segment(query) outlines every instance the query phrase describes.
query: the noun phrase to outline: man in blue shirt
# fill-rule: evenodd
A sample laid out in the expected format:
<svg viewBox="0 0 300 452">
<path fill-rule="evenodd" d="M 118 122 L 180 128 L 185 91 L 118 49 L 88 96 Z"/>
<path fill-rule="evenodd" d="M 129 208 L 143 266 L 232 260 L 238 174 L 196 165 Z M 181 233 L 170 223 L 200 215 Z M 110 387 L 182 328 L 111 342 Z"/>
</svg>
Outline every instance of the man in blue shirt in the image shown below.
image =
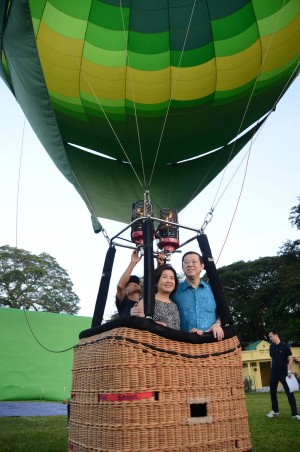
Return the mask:
<svg viewBox="0 0 300 452">
<path fill-rule="evenodd" d="M 182 261 L 182 268 L 186 279 L 178 285 L 176 293 L 172 296 L 172 300 L 176 303 L 179 310 L 182 330 L 188 332 L 195 332 L 201 335 L 205 332 L 212 331 L 215 338 L 219 340 L 223 340 L 224 334 L 220 320 L 217 315 L 216 303 L 211 289 L 210 285 L 200 279 L 201 272 L 205 269 L 202 256 L 195 252 L 191 251 L 184 254 Z"/>
</svg>

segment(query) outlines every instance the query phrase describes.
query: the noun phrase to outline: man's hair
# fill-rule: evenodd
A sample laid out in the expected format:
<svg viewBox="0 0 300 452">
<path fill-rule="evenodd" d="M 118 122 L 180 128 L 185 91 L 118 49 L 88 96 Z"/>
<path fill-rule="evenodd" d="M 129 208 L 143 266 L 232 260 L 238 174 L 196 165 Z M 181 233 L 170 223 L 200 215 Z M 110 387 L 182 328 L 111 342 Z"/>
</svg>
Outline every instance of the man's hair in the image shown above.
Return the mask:
<svg viewBox="0 0 300 452">
<path fill-rule="evenodd" d="M 156 288 L 155 292 L 157 292 L 157 285 L 162 274 L 164 270 L 170 270 L 173 272 L 175 284 L 174 290 L 169 294 L 172 295 L 176 292 L 178 284 L 178 279 L 177 274 L 175 270 L 171 265 L 167 264 L 164 264 L 156 268 L 154 273 L 155 283 Z"/>
<path fill-rule="evenodd" d="M 272 331 L 271 329 L 269 333 L 272 333 L 274 335 L 278 335 L 279 337 L 279 331 L 276 329 L 272 329 Z"/>
<path fill-rule="evenodd" d="M 192 254 L 196 254 L 199 258 L 201 264 L 205 264 L 204 263 L 202 256 L 198 253 L 194 251 L 189 251 L 185 253 L 182 258 L 182 265 L 186 256 Z"/>
<path fill-rule="evenodd" d="M 128 285 L 128 284 L 133 283 L 140 284 L 140 282 L 139 277 L 135 275 L 131 275 L 125 287 L 129 286 Z"/>
</svg>

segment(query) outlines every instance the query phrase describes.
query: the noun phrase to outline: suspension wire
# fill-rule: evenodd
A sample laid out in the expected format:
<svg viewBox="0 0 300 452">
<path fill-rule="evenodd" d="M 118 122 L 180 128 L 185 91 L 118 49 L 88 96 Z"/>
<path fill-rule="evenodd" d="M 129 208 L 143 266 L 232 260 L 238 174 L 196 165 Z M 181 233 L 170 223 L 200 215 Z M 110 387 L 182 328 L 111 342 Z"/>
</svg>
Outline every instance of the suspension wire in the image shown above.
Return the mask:
<svg viewBox="0 0 300 452">
<path fill-rule="evenodd" d="M 266 51 L 261 63 L 260 68 L 256 77 L 255 82 L 252 89 L 245 109 L 237 132 L 236 137 L 240 134 L 242 126 L 243 126 L 245 118 L 250 106 L 254 92 L 260 76 L 272 42 L 276 30 L 278 25 L 279 20 L 282 14 L 283 8 L 287 0 L 283 0 L 280 12 L 277 17 L 277 19 L 274 25 L 272 34 L 271 34 Z M 227 164 L 223 170 L 221 179 L 218 187 L 216 191 L 215 196 L 212 203 L 212 209 L 215 204 L 216 199 L 224 178 L 227 171 L 227 168 L 234 150 L 235 148 L 236 140 L 235 140 L 232 147 L 230 154 L 227 161 Z"/>
<path fill-rule="evenodd" d="M 45 350 L 52 353 L 63 353 L 73 349 L 76 345 L 70 347 L 66 349 L 60 350 L 52 350 L 46 347 L 39 341 L 30 325 L 27 315 L 26 311 L 27 310 L 23 309 L 26 321 L 30 331 L 33 337 L 38 344 Z"/>
<path fill-rule="evenodd" d="M 259 72 L 256 78 L 255 83 L 253 87 L 246 107 L 239 127 L 236 136 L 237 138 L 240 133 L 245 117 L 250 105 L 254 92 L 256 86 L 263 67 L 264 63 L 269 51 L 270 46 L 274 36 L 278 22 L 282 13 L 282 9 L 287 1 L 283 0 L 283 3 L 281 9 L 281 14 L 277 18 L 276 22 L 273 29 L 273 32 L 269 41 L 268 46 L 266 50 L 265 55 L 262 61 Z M 235 147 L 236 139 L 233 143 L 233 146 L 230 155 L 229 155 L 227 164 L 222 172 L 222 176 L 214 197 L 210 211 L 210 213 L 214 212 L 215 208 L 224 194 L 226 190 L 222 192 L 221 196 L 216 200 L 218 194 L 227 170 L 227 167 Z M 282 96 L 294 74 L 297 70 L 298 65 L 299 67 L 299 61 L 298 63 L 284 87 L 274 103 L 272 109 L 268 112 L 267 117 L 274 111 L 276 105 Z M 198 186 L 193 193 L 190 198 L 187 204 L 193 199 L 195 195 L 198 191 L 202 183 L 201 181 Z M 206 174 L 207 175 L 210 170 L 208 170 Z M 227 184 L 226 189 L 227 189 L 229 184 Z"/>
<path fill-rule="evenodd" d="M 136 107 L 135 95 L 133 86 L 132 73 L 132 69 L 130 64 L 130 60 L 128 50 L 129 28 L 128 29 L 128 37 L 126 40 L 126 34 L 124 17 L 123 13 L 122 0 L 120 0 L 120 8 L 123 28 L 123 32 L 125 45 L 128 64 L 125 66 L 127 67 L 131 70 L 129 70 L 130 77 L 131 89 L 133 100 L 134 109 L 136 126 L 139 148 L 142 169 L 144 181 L 144 186 L 146 186 L 146 180 L 145 171 L 142 152 L 142 148 L 140 134 L 138 121 Z M 126 76 L 125 78 L 125 94 L 126 92 Z M 126 75 L 127 73 L 127 68 L 126 70 Z"/>
<path fill-rule="evenodd" d="M 78 68 L 81 72 L 91 91 L 94 97 L 110 128 L 126 158 L 140 186 L 144 189 L 144 187 L 125 149 L 105 111 L 99 99 L 96 94 L 94 89 L 87 76 L 85 72 L 82 68 L 81 60 L 82 59 L 78 58 L 79 62 L 79 66 Z M 80 182 L 71 168 L 72 173 L 76 181 L 80 187 L 84 195 L 86 203 L 89 207 L 90 212 L 97 217 L 97 216 L 89 200 L 85 189 Z M 63 34 L 62 29 L 56 18 L 53 17 L 56 23 L 62 34 Z"/>
<path fill-rule="evenodd" d="M 79 57 L 79 65 L 78 69 L 80 70 L 90 89 L 94 97 L 110 128 L 125 156 L 138 182 L 144 191 L 144 186 L 139 177 L 121 141 L 118 136 L 101 103 L 95 92 L 92 85 L 85 72 L 82 68 L 81 60 Z M 97 218 L 98 217 L 90 201 L 86 191 L 84 187 L 71 167 L 70 168 L 72 172 L 73 176 L 81 190 L 85 200 L 90 212 Z M 101 224 L 101 231 L 106 239 L 110 244 L 110 240 L 107 233 Z M 56 20 L 56 23 L 62 34 L 62 29 L 56 18 L 53 19 Z M 121 7 L 122 14 L 123 28 L 125 28 L 123 16 L 123 11 Z M 144 173 L 144 167 L 142 161 L 143 175 Z M 127 57 L 128 55 L 128 51 L 126 46 Z M 121 0 L 120 1 L 120 7 L 121 5 Z M 139 137 L 139 130 L 138 135 Z M 145 174 L 144 177 L 145 180 Z"/>
<path fill-rule="evenodd" d="M 244 187 L 247 172 L 250 156 L 251 151 L 254 139 L 256 139 L 257 135 L 253 135 L 248 152 L 245 155 L 243 159 L 244 160 L 247 154 L 247 161 L 241 188 L 233 215 L 225 238 L 216 262 L 216 265 L 219 260 L 225 246 L 234 220 Z M 273 108 L 268 114 L 266 120 L 274 110 L 278 102 L 282 96 L 288 86 L 294 75 L 298 70 L 300 63 L 300 58 L 294 70 L 289 79 L 286 83 L 274 104 Z M 231 182 L 232 177 L 230 181 L 227 185 L 220 198 L 219 199 L 218 203 Z M 261 132 L 262 128 L 258 132 L 259 133 Z M 265 123 L 261 126 L 264 127 Z M 233 174 L 235 175 L 238 170 Z"/>
<path fill-rule="evenodd" d="M 216 262 L 216 266 L 218 262 L 222 253 L 230 233 L 233 223 L 239 204 L 241 198 L 245 183 L 250 157 L 251 151 L 252 149 L 253 139 L 252 137 L 250 146 L 248 151 L 246 155 L 247 155 L 247 159 L 244 174 L 242 183 L 239 194 L 234 211 L 225 238 L 222 246 L 217 259 Z"/>
<path fill-rule="evenodd" d="M 148 186 L 152 185 L 151 184 L 152 179 L 158 156 L 166 124 L 168 117 L 172 99 L 177 81 L 179 74 L 179 69 L 180 69 L 184 51 L 186 44 L 187 39 L 191 24 L 192 19 L 194 12 L 196 1 L 197 0 L 194 0 L 190 17 L 187 29 L 185 36 L 182 50 L 180 55 L 179 64 L 178 64 L 172 89 L 171 90 L 170 97 L 167 108 L 166 114 L 164 120 L 162 129 L 155 157 L 149 182 Z M 170 72 L 172 72 L 171 69 L 170 67 Z"/>
<path fill-rule="evenodd" d="M 15 245 L 17 249 L 18 247 L 18 224 L 19 206 L 20 186 L 21 174 L 22 160 L 23 156 L 24 140 L 25 133 L 26 119 L 24 114 L 23 130 L 22 133 L 21 146 L 20 153 L 19 166 L 17 184 L 17 189 L 16 208 L 15 229 Z"/>
<path fill-rule="evenodd" d="M 108 117 L 106 114 L 102 105 L 87 77 L 84 71 L 82 71 L 82 73 L 94 96 L 98 105 L 99 106 L 113 133 L 125 156 L 129 163 L 138 181 L 142 188 L 144 188 L 142 183 L 130 159 L 117 134 Z"/>
</svg>

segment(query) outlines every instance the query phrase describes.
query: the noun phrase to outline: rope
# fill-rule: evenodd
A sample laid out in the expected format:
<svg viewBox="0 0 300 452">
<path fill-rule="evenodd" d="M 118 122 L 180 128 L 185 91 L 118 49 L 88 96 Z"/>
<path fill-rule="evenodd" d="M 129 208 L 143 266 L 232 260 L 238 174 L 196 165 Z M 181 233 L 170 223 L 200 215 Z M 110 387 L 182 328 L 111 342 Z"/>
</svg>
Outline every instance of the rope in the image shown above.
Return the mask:
<svg viewBox="0 0 300 452">
<path fill-rule="evenodd" d="M 130 76 L 131 88 L 133 100 L 134 109 L 136 126 L 140 154 L 142 169 L 144 181 L 144 185 L 146 188 L 146 179 L 144 166 L 140 136 L 139 126 L 138 121 L 136 108 L 135 95 L 133 85 L 132 74 L 131 70 L 129 72 Z M 125 45 L 128 64 L 125 66 L 130 68 L 131 69 L 129 57 L 128 50 L 128 45 L 127 45 L 129 37 L 126 40 L 126 34 L 124 18 L 122 4 L 122 0 L 120 0 L 120 8 L 122 21 L 124 38 Z M 126 78 L 128 77 L 125 77 L 125 84 L 126 82 Z M 128 30 L 128 35 L 129 33 L 129 28 Z M 126 87 L 125 89 L 125 94 L 126 92 Z"/>
<path fill-rule="evenodd" d="M 19 204 L 20 186 L 21 174 L 22 160 L 23 156 L 24 140 L 26 121 L 25 114 L 24 116 L 23 130 L 22 133 L 21 146 L 19 164 L 18 176 L 17 183 L 17 190 L 16 207 L 16 211 L 15 232 L 15 237 L 16 249 L 18 246 L 18 222 Z"/>
<path fill-rule="evenodd" d="M 283 8 L 287 0 L 283 0 L 282 6 L 280 12 L 280 14 L 278 14 L 277 19 L 274 25 L 272 34 L 269 41 L 265 54 L 265 55 L 262 60 L 261 65 L 254 84 L 247 104 L 243 115 L 237 132 L 236 137 L 239 135 L 245 119 L 247 113 L 254 94 L 255 89 L 262 71 L 263 66 L 269 52 L 270 46 L 274 36 L 279 20 L 282 14 Z M 212 209 L 214 209 L 215 201 L 216 199 L 224 178 L 227 170 L 228 164 L 230 162 L 231 156 L 234 150 L 235 146 L 236 140 L 235 140 L 229 156 L 228 159 L 227 164 L 224 169 L 222 173 L 222 176 L 213 201 L 212 204 Z"/>
<path fill-rule="evenodd" d="M 28 325 L 30 331 L 33 337 L 38 344 L 45 350 L 52 353 L 63 353 L 73 349 L 74 347 L 75 349 L 76 344 L 66 349 L 60 350 L 52 350 L 44 346 L 37 338 L 32 329 L 27 316 L 25 308 L 23 311 L 24 311 L 25 318 Z"/>
<path fill-rule="evenodd" d="M 248 151 L 246 155 L 245 156 L 247 155 L 247 160 L 245 168 L 244 175 L 243 179 L 238 198 L 233 215 L 232 216 L 228 230 L 224 241 L 215 264 L 217 265 L 226 243 L 232 226 L 238 207 L 241 197 L 244 187 L 246 178 L 246 174 L 247 174 L 250 157 L 252 146 L 253 141 L 253 137 L 252 137 L 250 146 Z"/>
<path fill-rule="evenodd" d="M 138 181 L 142 188 L 144 188 L 142 182 L 141 182 L 139 177 L 131 162 L 129 157 L 126 152 L 120 140 L 104 110 L 101 103 L 100 104 L 99 99 L 96 95 L 93 88 L 88 79 L 84 71 L 82 71 L 82 73 L 92 92 L 97 103 L 101 110 L 111 129 L 116 139 L 122 150 L 132 169 Z"/>
<path fill-rule="evenodd" d="M 254 92 L 256 86 L 260 75 L 272 41 L 280 16 L 278 14 L 277 20 L 274 26 L 273 32 L 266 51 L 265 56 L 262 61 L 259 72 L 257 76 L 246 107 L 239 127 L 236 136 L 231 152 L 229 156 L 227 164 L 223 170 L 221 180 L 216 191 L 210 211 L 214 211 L 215 207 L 223 196 L 225 192 L 232 180 L 232 177 L 229 184 L 227 184 L 226 188 L 216 202 L 219 191 L 226 173 L 228 164 L 235 147 L 236 140 L 241 130 L 245 117 L 250 105 Z M 274 110 L 276 106 L 286 89 L 289 84 L 295 73 L 298 70 L 300 59 L 295 68 L 281 92 L 275 101 L 273 107 L 269 112 L 267 116 L 269 116 Z M 189 204 L 199 190 L 203 181 L 201 181 L 191 196 L 187 204 Z M 210 168 L 205 175 L 204 179 L 205 181 L 206 175 L 210 172 Z M 283 7 L 287 0 L 284 0 L 282 6 Z M 282 8 L 281 13 L 282 14 Z"/>
<path fill-rule="evenodd" d="M 134 174 L 142 188 L 145 189 L 128 155 L 127 154 L 125 149 L 120 140 L 103 107 L 92 86 L 85 72 L 82 70 L 81 59 L 78 67 L 87 83 L 94 97 L 110 128 L 125 156 L 132 169 Z M 74 176 L 85 196 L 86 201 L 88 199 L 84 187 L 82 186 L 71 168 L 72 173 Z M 56 18 L 53 17 L 62 34 L 63 35 L 62 27 L 61 27 Z M 88 201 L 88 205 L 90 209 L 90 212 L 97 216 L 94 210 Z"/>
<path fill-rule="evenodd" d="M 177 71 L 176 71 L 174 83 L 171 91 L 166 113 L 164 120 L 162 129 L 155 157 L 149 182 L 148 186 L 152 185 L 151 184 L 152 179 L 158 156 L 158 154 L 160 150 L 161 143 L 165 128 L 168 116 L 171 103 L 173 95 L 179 74 L 179 70 L 180 68 L 183 55 L 191 23 L 194 12 L 196 1 L 197 0 L 194 0 L 190 17 L 184 41 L 183 46 L 180 57 L 178 66 L 177 67 Z"/>
</svg>

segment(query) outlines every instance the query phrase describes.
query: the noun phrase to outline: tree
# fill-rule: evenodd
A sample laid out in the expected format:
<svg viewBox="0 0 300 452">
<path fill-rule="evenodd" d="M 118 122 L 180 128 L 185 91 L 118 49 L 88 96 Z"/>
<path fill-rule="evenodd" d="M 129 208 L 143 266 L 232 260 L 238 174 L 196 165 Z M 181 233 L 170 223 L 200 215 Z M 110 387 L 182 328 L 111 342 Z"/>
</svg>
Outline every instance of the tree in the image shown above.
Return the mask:
<svg viewBox="0 0 300 452">
<path fill-rule="evenodd" d="M 300 197 L 298 197 L 299 204 L 296 206 L 292 207 L 289 218 L 292 224 L 292 226 L 296 226 L 299 231 L 300 229 Z"/>
<path fill-rule="evenodd" d="M 241 342 L 249 342 L 258 340 L 267 339 L 268 332 L 273 328 L 279 329 L 282 337 L 289 341 L 299 342 L 300 320 L 300 304 L 299 265 L 283 256 L 260 258 L 251 262 L 241 261 L 219 269 L 219 273 L 227 300 L 232 311 L 233 317 L 236 324 Z"/>
<path fill-rule="evenodd" d="M 283 255 L 293 257 L 300 257 L 300 240 L 298 239 L 294 241 L 287 240 L 280 249 L 278 253 L 279 255 Z M 296 226 L 297 229 L 300 230 L 300 197 L 298 197 L 299 203 L 298 205 L 291 208 L 289 219 L 291 222 L 292 226 Z"/>
<path fill-rule="evenodd" d="M 219 269 L 219 275 L 224 287 L 224 291 L 232 312 L 242 342 L 248 342 L 260 339 L 267 339 L 268 332 L 273 328 L 279 329 L 281 337 L 287 341 L 300 343 L 300 240 L 286 242 L 275 257 L 264 257 L 251 262 L 241 261 Z M 300 204 L 291 208 L 290 218 L 292 225 L 300 229 Z"/>
<path fill-rule="evenodd" d="M 58 265 L 57 261 L 53 257 L 46 253 L 35 255 L 25 250 L 4 245 L 0 249 L 0 306 L 28 310 L 45 311 L 55 313 L 76 314 L 79 309 L 79 299 L 72 289 L 73 285 L 66 271 Z"/>
</svg>

